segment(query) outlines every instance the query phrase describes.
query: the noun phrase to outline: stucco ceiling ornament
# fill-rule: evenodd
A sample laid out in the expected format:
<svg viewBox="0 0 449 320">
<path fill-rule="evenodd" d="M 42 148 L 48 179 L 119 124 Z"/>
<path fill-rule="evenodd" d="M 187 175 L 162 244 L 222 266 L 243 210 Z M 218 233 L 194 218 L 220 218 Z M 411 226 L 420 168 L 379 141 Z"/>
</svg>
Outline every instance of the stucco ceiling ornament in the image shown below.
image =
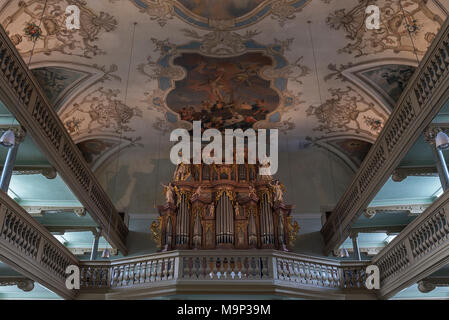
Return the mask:
<svg viewBox="0 0 449 320">
<path fill-rule="evenodd" d="M 295 82 L 299 84 L 303 84 L 301 79 L 311 74 L 311 69 L 301 63 L 303 56 L 301 56 L 293 63 L 289 64 L 284 67 L 280 68 L 269 68 L 271 67 L 266 68 L 261 71 L 262 75 L 266 78 L 276 78 L 283 77 Z"/>
<path fill-rule="evenodd" d="M 13 40 L 22 56 L 29 56 L 33 50 L 33 54 L 42 53 L 49 55 L 55 52 L 70 55 L 74 55 L 89 58 L 101 54 L 107 54 L 95 44 L 99 38 L 101 32 L 110 32 L 116 29 L 117 25 L 115 18 L 105 12 L 97 13 L 87 6 L 87 1 L 76 0 L 53 1 L 37 0 L 17 1 L 17 9 L 4 19 L 2 24 L 6 31 L 10 33 L 11 40 Z M 68 30 L 66 27 L 66 19 L 65 10 L 67 6 L 73 4 L 77 5 L 80 9 L 80 22 L 81 28 L 78 30 Z M 14 27 L 22 24 L 26 26 L 22 35 L 15 33 L 17 30 L 10 32 L 10 28 Z M 39 20 L 43 20 L 41 26 L 38 25 Z M 33 49 L 33 42 L 35 42 L 35 48 Z"/>
<path fill-rule="evenodd" d="M 172 66 L 170 65 L 166 67 L 162 67 L 161 65 L 156 62 L 152 60 L 151 56 L 148 56 L 147 63 L 143 63 L 139 64 L 137 70 L 148 78 L 148 82 L 152 80 L 156 80 L 162 77 L 170 78 L 172 80 L 180 80 L 185 77 L 184 69 L 178 66 Z"/>
<path fill-rule="evenodd" d="M 285 22 L 296 18 L 295 14 L 300 12 L 312 0 L 248 0 L 218 1 L 214 0 L 210 1 L 159 0 L 128 0 L 140 9 L 140 12 L 148 14 L 151 20 L 157 21 L 161 27 L 165 26 L 167 22 L 175 17 L 197 28 L 205 30 L 235 30 L 249 27 L 261 21 L 265 18 L 269 16 L 278 21 L 281 26 L 284 26 Z"/>
<path fill-rule="evenodd" d="M 235 56 L 244 53 L 247 49 L 245 45 L 246 41 L 250 40 L 260 32 L 255 31 L 247 31 L 243 36 L 238 33 L 229 31 L 214 31 L 201 35 L 196 31 L 192 29 L 183 29 L 185 36 L 201 41 L 200 53 L 210 56 Z"/>
<path fill-rule="evenodd" d="M 284 26 L 286 21 L 291 20 L 296 18 L 295 12 L 296 13 L 302 10 L 302 7 L 297 7 L 293 6 L 290 0 L 279 0 L 281 1 L 274 2 L 271 7 L 271 14 L 272 14 L 271 18 L 276 20 L 278 21 L 280 26 Z"/>
<path fill-rule="evenodd" d="M 368 101 L 349 85 L 346 89 L 334 88 L 329 89 L 330 96 L 325 102 L 318 106 L 310 106 L 306 111 L 307 116 L 314 116 L 318 120 L 319 126 L 313 129 L 316 131 L 320 131 L 326 134 L 345 132 L 354 132 L 358 134 L 364 134 L 373 137 L 377 136 L 386 120 L 386 117 L 375 109 L 373 103 Z M 375 118 L 367 114 L 362 117 L 359 117 L 364 113 L 370 112 L 374 114 Z"/>
<path fill-rule="evenodd" d="M 330 14 L 326 20 L 327 25 L 332 29 L 344 31 L 349 42 L 342 48 L 337 51 L 341 53 L 355 54 L 355 57 L 363 56 L 376 53 L 381 53 L 387 50 L 392 50 L 396 53 L 403 52 L 415 52 L 418 54 L 423 55 L 433 39 L 438 29 L 443 23 L 444 19 L 430 10 L 427 0 L 412 0 L 404 3 L 401 8 L 399 1 L 393 0 L 359 0 L 359 3 L 351 9 L 341 8 Z M 368 30 L 365 26 L 366 15 L 365 10 L 370 5 L 377 5 L 382 13 L 381 20 L 381 29 Z M 429 24 L 433 24 L 433 31 L 428 26 L 425 33 L 423 27 L 424 23 Z M 413 37 L 413 45 L 410 44 L 410 37 Z"/>
<path fill-rule="evenodd" d="M 105 89 L 101 87 L 87 95 L 78 103 L 73 104 L 73 106 L 70 111 L 65 114 L 66 117 L 71 116 L 74 112 L 87 114 L 90 118 L 86 129 L 89 134 L 94 130 L 105 131 L 112 130 L 117 133 L 124 132 L 131 132 L 135 130 L 128 125 L 134 117 L 142 117 L 142 113 L 140 109 L 136 107 L 130 107 L 124 104 L 122 100 L 116 99 L 120 93 L 120 90 Z M 80 134 L 81 132 L 74 132 Z"/>
<path fill-rule="evenodd" d="M 140 2 L 146 6 L 140 6 L 140 12 L 145 13 L 149 15 L 151 20 L 156 21 L 163 28 L 169 20 L 173 19 L 174 15 L 174 10 L 173 1 L 167 0 L 145 0 L 142 2 Z"/>
</svg>

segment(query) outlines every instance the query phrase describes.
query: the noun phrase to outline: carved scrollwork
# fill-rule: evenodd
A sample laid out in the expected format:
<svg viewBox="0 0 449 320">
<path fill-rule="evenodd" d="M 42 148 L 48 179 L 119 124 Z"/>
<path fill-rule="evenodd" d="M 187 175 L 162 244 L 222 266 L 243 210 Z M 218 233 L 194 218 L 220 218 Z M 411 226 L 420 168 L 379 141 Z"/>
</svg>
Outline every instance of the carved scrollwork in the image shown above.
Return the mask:
<svg viewBox="0 0 449 320">
<path fill-rule="evenodd" d="M 158 248 L 161 248 L 161 242 L 162 224 L 162 217 L 158 217 L 156 221 L 153 221 L 150 227 L 150 229 L 153 240 L 156 244 Z"/>
</svg>

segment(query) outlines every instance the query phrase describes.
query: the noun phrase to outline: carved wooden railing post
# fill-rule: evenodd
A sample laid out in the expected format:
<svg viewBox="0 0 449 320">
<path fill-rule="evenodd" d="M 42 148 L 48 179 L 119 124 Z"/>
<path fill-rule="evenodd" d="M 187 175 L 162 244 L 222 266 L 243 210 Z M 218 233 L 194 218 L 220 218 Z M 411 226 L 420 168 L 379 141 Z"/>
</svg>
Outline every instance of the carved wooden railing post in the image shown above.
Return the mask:
<svg viewBox="0 0 449 320">
<path fill-rule="evenodd" d="M 344 241 L 349 233 L 351 224 L 365 209 L 425 128 L 432 120 L 449 98 L 449 19 L 447 19 L 412 77 L 379 136 L 357 172 L 350 185 L 321 230 L 325 243 L 325 254 L 327 255 Z"/>
<path fill-rule="evenodd" d="M 15 117 L 33 138 L 34 141 L 41 149 L 72 191 L 102 229 L 110 232 L 103 232 L 103 236 L 115 247 L 116 247 L 125 255 L 127 254 L 126 241 L 127 229 L 114 206 L 94 175 L 48 100 L 43 93 L 39 85 L 4 30 L 0 25 L 0 99 L 6 107 L 12 110 L 16 110 Z M 106 228 L 111 221 L 111 229 Z"/>
</svg>

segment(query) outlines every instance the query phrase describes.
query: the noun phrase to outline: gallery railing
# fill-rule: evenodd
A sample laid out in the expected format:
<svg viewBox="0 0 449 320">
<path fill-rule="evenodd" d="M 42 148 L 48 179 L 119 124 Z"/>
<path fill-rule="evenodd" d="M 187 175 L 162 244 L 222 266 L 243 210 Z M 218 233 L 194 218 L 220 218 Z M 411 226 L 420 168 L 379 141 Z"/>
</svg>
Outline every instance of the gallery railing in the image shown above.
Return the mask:
<svg viewBox="0 0 449 320">
<path fill-rule="evenodd" d="M 20 206 L 5 193 L 0 190 L 0 261 L 6 263 L 25 276 L 40 283 L 65 298 L 69 299 L 73 299 L 76 295 L 75 291 L 68 290 L 65 285 L 66 277 L 65 272 L 67 265 L 78 265 L 78 259 L 66 248 L 49 232 L 43 227 Z"/>
<path fill-rule="evenodd" d="M 178 286 L 203 287 L 209 285 L 206 291 L 210 292 L 215 289 L 222 290 L 221 285 L 233 284 L 234 291 L 228 287 L 227 291 L 236 294 L 241 291 L 241 287 L 234 287 L 241 283 L 248 287 L 252 285 L 268 285 L 300 291 L 314 290 L 316 295 L 324 297 L 329 294 L 355 292 L 371 294 L 364 286 L 366 263 L 357 261 L 343 262 L 328 259 L 314 258 L 292 253 L 269 250 L 232 250 L 223 252 L 199 250 L 200 251 L 177 251 L 153 254 L 141 257 L 121 259 L 110 262 L 89 261 L 81 262 L 81 291 L 93 291 L 102 289 L 106 292 L 114 292 L 114 289 L 126 288 L 127 297 L 132 296 L 132 290 L 145 288 L 159 292 L 158 287 L 165 287 L 165 293 L 170 292 L 167 287 L 172 286 L 175 292 Z M 259 294 L 263 294 L 265 289 L 259 288 Z"/>
<path fill-rule="evenodd" d="M 66 183 L 103 230 L 110 230 L 102 234 L 112 245 L 117 248 L 125 255 L 127 254 L 126 241 L 128 230 L 108 196 L 99 183 L 87 164 L 51 105 L 42 92 L 37 82 L 6 33 L 0 25 L 0 99 L 13 114 L 32 137 L 46 155 Z"/>
<path fill-rule="evenodd" d="M 380 297 L 385 298 L 389 298 L 401 290 L 411 285 L 428 276 L 449 262 L 449 192 L 446 192 L 411 223 L 389 244 L 377 255 L 374 258 L 372 263 L 379 267 L 380 273 L 381 287 L 379 293 Z"/>
<path fill-rule="evenodd" d="M 340 245 L 349 235 L 350 225 L 363 211 L 391 174 L 419 136 L 449 98 L 449 19 L 447 19 L 412 77 L 374 145 L 372 147 L 350 185 L 321 230 L 325 243 L 325 254 L 328 255 L 332 250 Z"/>
</svg>

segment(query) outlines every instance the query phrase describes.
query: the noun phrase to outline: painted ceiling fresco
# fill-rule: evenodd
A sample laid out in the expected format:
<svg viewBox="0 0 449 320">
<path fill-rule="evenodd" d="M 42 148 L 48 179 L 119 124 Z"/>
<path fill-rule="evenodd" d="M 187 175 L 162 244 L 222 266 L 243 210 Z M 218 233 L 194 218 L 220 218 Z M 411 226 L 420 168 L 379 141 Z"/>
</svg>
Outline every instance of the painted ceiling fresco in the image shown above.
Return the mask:
<svg viewBox="0 0 449 320">
<path fill-rule="evenodd" d="M 210 0 L 179 0 L 178 2 L 190 11 L 195 14 L 202 17 L 210 19 L 223 20 L 238 18 L 244 15 L 249 13 L 253 10 L 259 5 L 265 1 L 263 0 L 224 0 L 220 1 Z"/>
<path fill-rule="evenodd" d="M 371 83 L 374 88 L 379 90 L 380 95 L 381 94 L 394 105 L 399 100 L 400 96 L 406 87 L 416 68 L 412 66 L 402 65 L 384 65 L 361 72 L 361 76 Z"/>
<path fill-rule="evenodd" d="M 297 12 L 299 12 L 312 0 L 222 0 L 218 1 L 214 0 L 172 0 L 168 1 L 162 0 L 129 0 L 140 9 L 140 11 L 147 14 L 162 27 L 170 20 L 176 17 L 198 28 L 211 30 L 224 29 L 228 30 L 245 28 L 258 22 L 268 16 L 270 16 L 282 25 L 287 21 L 295 18 Z"/>
<path fill-rule="evenodd" d="M 159 170 L 153 164 L 164 155 L 170 131 L 179 127 L 191 129 L 191 120 L 203 120 L 203 125 L 222 128 L 278 128 L 287 141 L 307 141 L 313 145 L 325 142 L 346 156 L 350 163 L 360 162 L 369 144 L 375 141 L 411 76 L 448 14 L 449 2 L 441 0 L 338 0 L 224 0 L 103 0 L 89 1 L 67 0 L 2 0 L 0 4 L 0 21 L 26 62 L 30 66 L 75 142 L 100 140 L 88 146 L 126 141 L 126 147 L 148 158 L 148 168 Z M 81 30 L 66 30 L 64 9 L 71 4 L 77 4 L 81 10 Z M 365 8 L 372 3 L 381 8 L 381 30 L 368 30 L 365 26 Z M 119 148 L 115 145 L 109 148 L 79 146 L 87 150 L 97 167 Z M 156 175 L 124 161 L 123 166 L 132 171 Z"/>
<path fill-rule="evenodd" d="M 114 146 L 117 142 L 110 141 L 106 141 L 101 139 L 90 139 L 81 142 L 77 144 L 78 147 L 88 164 L 93 164 L 98 157 L 103 153 Z"/>
<path fill-rule="evenodd" d="M 356 139 L 352 139 L 348 138 L 349 139 L 339 139 L 328 142 L 335 147 L 340 150 L 352 160 L 356 165 L 360 165 L 363 160 L 368 153 L 372 145 L 371 143 L 364 141 Z"/>
<path fill-rule="evenodd" d="M 65 95 L 69 94 L 70 90 L 78 83 L 88 75 L 81 71 L 58 67 L 44 67 L 33 69 L 32 71 L 36 79 L 39 83 L 44 91 L 44 93 L 49 100 L 57 110 L 57 107 Z"/>
<path fill-rule="evenodd" d="M 168 107 L 180 115 L 182 120 L 190 122 L 200 119 L 204 128 L 215 128 L 219 130 L 229 128 L 239 128 L 246 129 L 251 127 L 257 121 L 266 119 L 266 116 L 278 107 L 280 98 L 276 91 L 270 87 L 270 81 L 262 79 L 259 74 L 261 68 L 272 65 L 271 59 L 259 53 L 248 53 L 241 56 L 229 58 L 212 58 L 197 54 L 185 53 L 174 60 L 174 64 L 182 66 L 186 71 L 187 75 L 184 79 L 176 81 L 175 88 L 168 95 L 166 100 Z"/>
</svg>

